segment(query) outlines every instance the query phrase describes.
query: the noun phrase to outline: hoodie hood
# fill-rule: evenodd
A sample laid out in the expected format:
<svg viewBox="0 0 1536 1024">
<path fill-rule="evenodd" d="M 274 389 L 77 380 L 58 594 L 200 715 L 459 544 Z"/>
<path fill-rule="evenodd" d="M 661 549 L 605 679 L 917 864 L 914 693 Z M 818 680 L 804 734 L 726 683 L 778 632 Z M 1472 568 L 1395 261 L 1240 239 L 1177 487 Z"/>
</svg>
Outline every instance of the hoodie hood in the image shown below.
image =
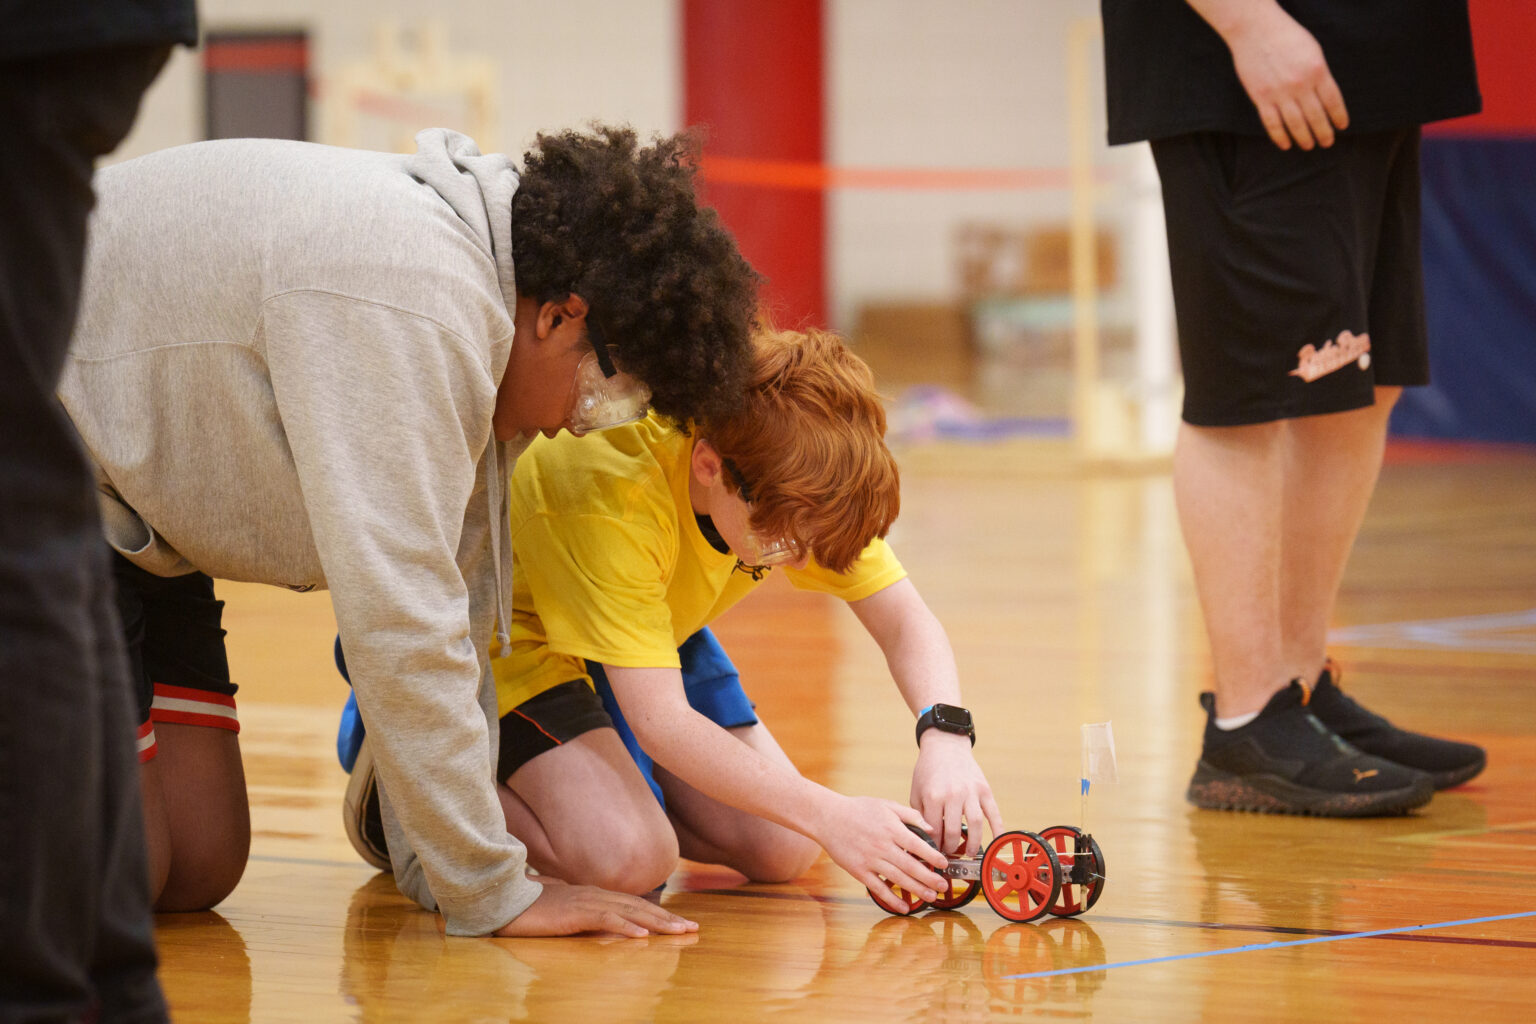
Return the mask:
<svg viewBox="0 0 1536 1024">
<path fill-rule="evenodd" d="M 418 152 L 406 159 L 406 171 L 439 194 L 473 234 L 488 247 L 495 262 L 498 283 L 509 318 L 516 312 L 516 293 L 511 236 L 511 204 L 520 180 L 508 157 L 499 154 L 483 155 L 472 138 L 442 127 L 420 131 L 415 138 Z M 503 646 L 509 642 L 511 582 L 511 543 L 507 492 L 512 463 L 526 443 L 510 446 L 496 441 L 493 434 L 488 443 L 486 492 L 492 524 L 492 555 L 495 568 L 497 621 L 494 635 Z M 494 379 L 502 379 L 510 353 L 509 344 L 492 353 Z"/>
</svg>

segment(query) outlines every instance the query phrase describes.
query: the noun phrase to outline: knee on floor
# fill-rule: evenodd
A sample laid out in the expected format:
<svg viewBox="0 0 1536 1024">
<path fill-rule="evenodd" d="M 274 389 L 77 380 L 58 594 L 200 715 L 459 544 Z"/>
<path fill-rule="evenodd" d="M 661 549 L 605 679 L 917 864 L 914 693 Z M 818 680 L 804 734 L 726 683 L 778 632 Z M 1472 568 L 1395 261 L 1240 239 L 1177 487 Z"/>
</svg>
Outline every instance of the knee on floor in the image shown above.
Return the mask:
<svg viewBox="0 0 1536 1024">
<path fill-rule="evenodd" d="M 248 848 L 205 852 L 201 856 L 173 857 L 165 883 L 155 900 L 154 907 L 157 912 L 185 912 L 211 909 L 230 895 L 242 877 L 248 858 Z"/>
<path fill-rule="evenodd" d="M 679 855 L 676 837 L 668 827 L 665 831 L 637 828 L 606 833 L 601 842 L 579 851 L 572 851 L 563 858 L 566 862 L 561 877 L 568 882 L 598 886 L 610 890 L 641 895 L 650 892 L 666 881 L 676 867 Z"/>
</svg>

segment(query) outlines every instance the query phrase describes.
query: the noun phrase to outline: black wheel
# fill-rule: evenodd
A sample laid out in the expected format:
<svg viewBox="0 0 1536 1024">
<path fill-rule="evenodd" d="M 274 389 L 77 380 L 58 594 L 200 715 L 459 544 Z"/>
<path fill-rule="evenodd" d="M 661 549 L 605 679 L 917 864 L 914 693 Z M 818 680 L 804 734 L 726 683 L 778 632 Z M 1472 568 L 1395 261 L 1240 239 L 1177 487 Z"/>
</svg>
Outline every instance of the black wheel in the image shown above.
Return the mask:
<svg viewBox="0 0 1536 1024">
<path fill-rule="evenodd" d="M 981 882 L 972 880 L 948 879 L 948 888 L 940 893 L 930 905 L 936 909 L 949 910 L 959 909 L 972 901 L 981 889 Z"/>
<path fill-rule="evenodd" d="M 1106 882 L 1105 862 L 1102 851 L 1092 836 L 1073 826 L 1053 826 L 1038 833 L 1051 848 L 1062 865 L 1062 882 L 1060 894 L 1049 909 L 1051 914 L 1066 917 L 1076 916 L 1091 908 L 1098 901 Z"/>
<path fill-rule="evenodd" d="M 891 891 L 909 907 L 905 912 L 892 910 L 880 901 L 872 890 L 868 890 L 872 900 L 886 912 L 900 916 L 907 916 L 918 913 L 930 905 L 915 894 L 887 881 L 882 877 Z M 912 825 L 907 825 L 908 830 L 923 839 L 929 846 L 937 848 L 937 844 L 933 840 L 926 832 Z"/>
</svg>

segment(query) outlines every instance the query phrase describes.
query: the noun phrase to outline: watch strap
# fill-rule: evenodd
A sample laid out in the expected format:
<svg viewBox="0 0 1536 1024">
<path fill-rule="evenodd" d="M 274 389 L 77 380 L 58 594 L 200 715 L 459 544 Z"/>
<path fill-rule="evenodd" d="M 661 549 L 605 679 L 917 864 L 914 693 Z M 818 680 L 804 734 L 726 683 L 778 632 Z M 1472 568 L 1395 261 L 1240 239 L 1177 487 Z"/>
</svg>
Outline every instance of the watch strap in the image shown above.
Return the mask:
<svg viewBox="0 0 1536 1024">
<path fill-rule="evenodd" d="M 934 704 L 924 709 L 918 717 L 915 729 L 915 737 L 919 745 L 924 732 L 931 728 L 937 728 L 942 731 L 967 736 L 974 747 L 976 740 L 974 726 L 970 710 L 950 705 Z"/>
</svg>

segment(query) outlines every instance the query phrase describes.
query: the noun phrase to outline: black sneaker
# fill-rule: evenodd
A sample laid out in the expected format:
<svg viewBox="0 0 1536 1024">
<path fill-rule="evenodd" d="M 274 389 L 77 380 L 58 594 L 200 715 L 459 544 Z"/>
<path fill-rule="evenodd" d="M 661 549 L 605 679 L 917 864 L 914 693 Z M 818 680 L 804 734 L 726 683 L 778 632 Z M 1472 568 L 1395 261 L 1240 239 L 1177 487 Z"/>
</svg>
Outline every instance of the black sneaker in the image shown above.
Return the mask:
<svg viewBox="0 0 1536 1024">
<path fill-rule="evenodd" d="M 1230 732 L 1216 728 L 1214 693 L 1200 695 L 1208 716 L 1201 758 L 1187 791 L 1187 800 L 1202 808 L 1341 817 L 1400 815 L 1429 801 L 1435 789 L 1427 774 L 1361 753 L 1323 725 L 1309 710 L 1307 689 L 1299 678 L 1274 695 L 1254 720 Z"/>
<path fill-rule="evenodd" d="M 1312 693 L 1309 709 L 1321 722 L 1361 751 L 1394 763 L 1429 773 L 1437 790 L 1459 785 L 1478 775 L 1486 767 L 1486 753 L 1480 746 L 1417 734 L 1396 727 L 1384 718 L 1364 708 L 1340 689 L 1341 674 L 1336 662 L 1329 657 Z"/>
<path fill-rule="evenodd" d="M 357 749 L 357 756 L 351 772 L 344 799 L 344 824 L 347 835 L 354 848 L 366 862 L 382 871 L 390 871 L 391 865 L 384 831 L 376 777 L 367 740 L 365 736 Z"/>
</svg>

